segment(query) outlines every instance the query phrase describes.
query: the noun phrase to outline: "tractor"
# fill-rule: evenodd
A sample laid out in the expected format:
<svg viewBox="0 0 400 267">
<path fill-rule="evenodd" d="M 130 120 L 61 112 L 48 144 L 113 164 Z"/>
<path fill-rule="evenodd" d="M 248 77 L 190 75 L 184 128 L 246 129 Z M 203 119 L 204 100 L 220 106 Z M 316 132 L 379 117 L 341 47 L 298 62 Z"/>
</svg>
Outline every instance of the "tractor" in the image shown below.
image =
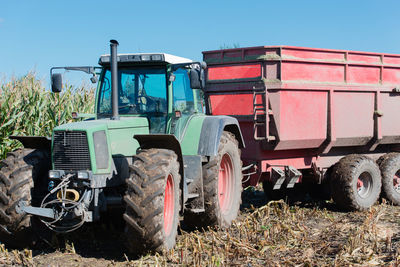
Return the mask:
<svg viewBox="0 0 400 267">
<path fill-rule="evenodd" d="M 22 143 L 24 148 L 11 152 L 0 163 L 0 241 L 10 247 L 23 247 L 31 245 L 37 237 L 37 229 L 44 228 L 59 233 L 66 233 L 76 230 L 84 224 L 102 220 L 109 210 L 118 209 L 121 220 L 125 223 L 123 235 L 128 251 L 135 254 L 151 251 L 161 252 L 174 247 L 180 221 L 191 227 L 217 226 L 223 228 L 229 227 L 238 214 L 241 202 L 242 180 L 242 164 L 239 150 L 245 146 L 237 119 L 229 116 L 210 116 L 205 94 L 205 63 L 163 53 L 117 54 L 118 41 L 110 40 L 110 54 L 100 56 L 99 67 L 57 67 L 50 69 L 52 93 L 61 93 L 63 84 L 63 75 L 60 70 L 79 70 L 92 74 L 91 80 L 97 83 L 96 97 L 94 114 L 73 114 L 81 120 L 55 127 L 51 137 L 39 136 L 10 136 Z"/>
</svg>

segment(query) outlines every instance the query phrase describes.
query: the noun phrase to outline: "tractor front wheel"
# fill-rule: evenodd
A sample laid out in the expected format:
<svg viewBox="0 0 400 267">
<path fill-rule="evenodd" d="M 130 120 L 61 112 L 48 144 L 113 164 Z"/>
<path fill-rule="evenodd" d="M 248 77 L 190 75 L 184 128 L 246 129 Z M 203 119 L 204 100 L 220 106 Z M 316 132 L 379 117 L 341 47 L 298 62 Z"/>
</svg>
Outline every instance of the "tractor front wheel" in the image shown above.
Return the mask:
<svg viewBox="0 0 400 267">
<path fill-rule="evenodd" d="M 43 180 L 47 179 L 47 173 L 50 167 L 49 153 L 41 150 L 21 149 L 7 154 L 7 158 L 0 162 L 0 242 L 4 243 L 7 247 L 16 248 L 22 248 L 32 245 L 36 236 L 32 228 L 32 217 L 24 213 L 17 213 L 16 208 L 19 202 L 23 200 L 27 206 L 36 201 L 35 196 L 41 193 L 38 189 L 42 188 Z"/>
<path fill-rule="evenodd" d="M 123 216 L 126 223 L 126 240 L 127 246 L 132 254 L 140 254 L 149 251 L 155 251 L 160 252 L 171 249 L 175 245 L 179 220 L 180 200 L 180 190 L 179 183 L 181 179 L 179 172 L 179 165 L 176 154 L 173 151 L 164 149 L 150 149 L 146 150 L 141 150 L 134 158 L 133 165 L 130 166 L 130 177 L 127 181 L 127 191 L 124 197 L 126 205 L 126 210 Z"/>
</svg>

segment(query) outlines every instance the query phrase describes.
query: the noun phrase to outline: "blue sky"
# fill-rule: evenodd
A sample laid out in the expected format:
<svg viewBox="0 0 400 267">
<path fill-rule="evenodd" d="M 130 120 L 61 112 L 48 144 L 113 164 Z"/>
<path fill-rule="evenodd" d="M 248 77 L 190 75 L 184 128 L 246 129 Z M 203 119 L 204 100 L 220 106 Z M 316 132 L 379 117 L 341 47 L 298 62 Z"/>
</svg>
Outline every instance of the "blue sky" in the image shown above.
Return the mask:
<svg viewBox="0 0 400 267">
<path fill-rule="evenodd" d="M 116 39 L 120 42 L 119 52 L 165 52 L 201 61 L 201 51 L 217 49 L 224 45 L 238 44 L 242 47 L 265 45 L 288 45 L 392 53 L 400 53 L 400 0 L 379 0 L 294 1 L 285 0 L 277 1 L 235 1 L 207 1 L 155 1 L 76 1 L 0 0 L 0 77 L 9 78 L 13 75 L 18 76 L 26 74 L 29 70 L 35 70 L 41 79 L 49 80 L 49 69 L 53 66 L 97 65 L 99 55 L 109 52 L 109 39 Z"/>
</svg>

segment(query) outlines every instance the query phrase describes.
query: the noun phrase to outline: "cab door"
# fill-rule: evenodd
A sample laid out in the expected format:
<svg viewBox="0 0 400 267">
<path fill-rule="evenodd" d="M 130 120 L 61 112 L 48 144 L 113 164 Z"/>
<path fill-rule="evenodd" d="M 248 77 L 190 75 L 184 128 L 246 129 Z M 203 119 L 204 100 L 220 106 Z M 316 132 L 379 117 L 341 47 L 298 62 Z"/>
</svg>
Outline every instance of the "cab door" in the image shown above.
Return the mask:
<svg viewBox="0 0 400 267">
<path fill-rule="evenodd" d="M 170 128 L 170 133 L 174 134 L 177 138 L 177 139 L 181 141 L 185 133 L 186 126 L 192 116 L 195 116 L 204 113 L 203 102 L 203 95 L 201 90 L 195 89 L 191 89 L 189 77 L 188 73 L 188 69 L 180 68 L 173 72 L 175 78 L 172 84 L 172 88 L 173 92 L 172 97 L 172 107 L 173 111 L 172 114 L 172 118 Z"/>
</svg>

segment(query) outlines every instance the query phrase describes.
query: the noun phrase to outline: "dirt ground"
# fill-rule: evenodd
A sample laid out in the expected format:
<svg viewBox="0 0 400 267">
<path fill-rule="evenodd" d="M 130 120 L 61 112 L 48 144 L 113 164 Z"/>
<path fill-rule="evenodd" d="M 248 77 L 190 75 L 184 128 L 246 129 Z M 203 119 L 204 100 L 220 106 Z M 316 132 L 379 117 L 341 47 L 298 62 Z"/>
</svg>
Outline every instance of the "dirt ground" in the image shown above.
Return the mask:
<svg viewBox="0 0 400 267">
<path fill-rule="evenodd" d="M 301 200 L 290 199 L 266 202 L 263 191 L 248 189 L 243 194 L 243 203 L 239 219 L 228 230 L 210 229 L 204 232 L 194 231 L 180 231 L 175 249 L 162 254 L 150 254 L 139 257 L 127 254 L 123 244 L 123 228 L 121 224 L 107 222 L 84 225 L 79 231 L 63 236 L 54 236 L 52 241 L 33 250 L 9 250 L 0 244 L 0 265 L 7 266 L 122 266 L 249 266 L 400 266 L 400 207 L 395 207 L 382 202 L 364 212 L 345 212 L 337 210 L 332 202 L 312 199 L 308 195 L 304 195 Z"/>
</svg>

